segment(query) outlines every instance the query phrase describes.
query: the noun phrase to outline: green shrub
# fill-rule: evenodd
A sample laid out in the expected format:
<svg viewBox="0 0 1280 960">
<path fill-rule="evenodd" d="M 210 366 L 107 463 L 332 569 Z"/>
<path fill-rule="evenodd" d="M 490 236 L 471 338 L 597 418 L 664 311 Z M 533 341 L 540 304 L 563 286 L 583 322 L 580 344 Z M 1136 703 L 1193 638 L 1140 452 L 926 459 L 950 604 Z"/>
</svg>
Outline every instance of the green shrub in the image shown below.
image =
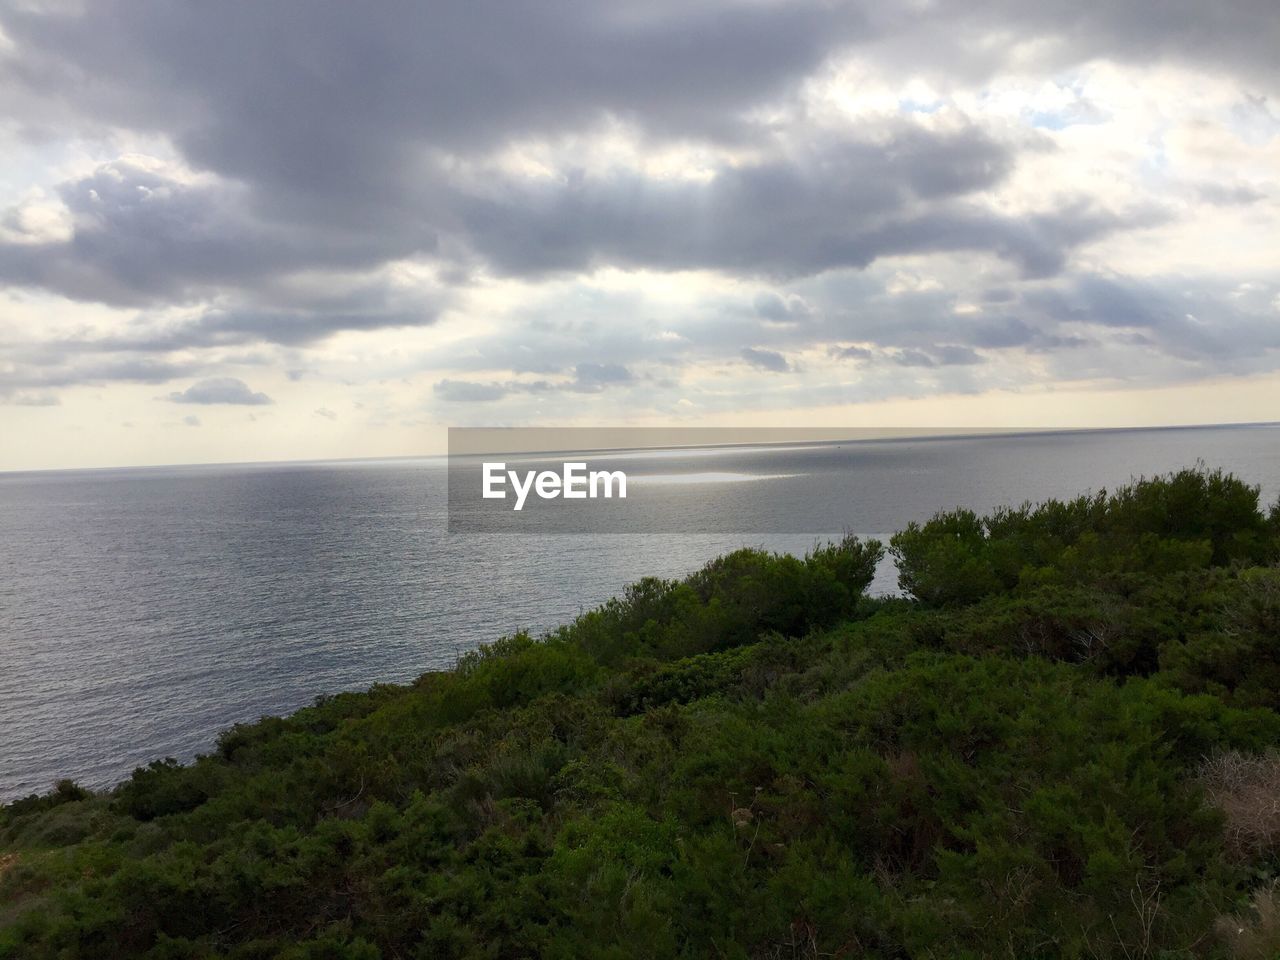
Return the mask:
<svg viewBox="0 0 1280 960">
<path fill-rule="evenodd" d="M 964 509 L 940 513 L 924 524 L 911 523 L 891 539 L 892 553 L 898 565 L 900 588 L 927 604 L 938 606 L 964 604 L 1029 585 L 1055 583 L 1107 588 L 1127 575 L 1163 576 L 1233 563 L 1262 564 L 1277 554 L 1276 524 L 1259 509 L 1259 489 L 1222 472 L 1201 466 L 1148 480 L 1134 481 L 1109 496 L 1104 492 L 1064 502 L 1051 500 L 1034 507 L 1003 508 L 984 518 Z"/>
</svg>

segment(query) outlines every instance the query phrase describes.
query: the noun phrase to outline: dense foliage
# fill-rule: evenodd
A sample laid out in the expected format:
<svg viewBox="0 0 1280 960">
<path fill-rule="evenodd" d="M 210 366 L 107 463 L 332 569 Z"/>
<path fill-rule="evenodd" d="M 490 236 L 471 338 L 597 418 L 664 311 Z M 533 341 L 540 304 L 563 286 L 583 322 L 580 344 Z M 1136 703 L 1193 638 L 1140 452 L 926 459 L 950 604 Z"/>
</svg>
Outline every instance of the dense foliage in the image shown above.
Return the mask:
<svg viewBox="0 0 1280 960">
<path fill-rule="evenodd" d="M 68 782 L 0 812 L 0 958 L 257 958 L 752 957 L 1116 958 L 1269 957 L 1280 951 L 1280 904 L 1272 884 L 1280 864 L 1280 569 L 1280 517 L 1260 511 L 1257 489 L 1200 468 L 1103 494 L 979 516 L 955 510 L 899 533 L 891 543 L 909 599 L 864 597 L 883 548 L 851 538 L 799 559 L 744 549 L 679 582 L 649 580 L 547 637 L 511 636 L 411 685 L 323 698 L 308 710 L 227 730 L 214 753 L 188 765 L 157 761 L 112 792 L 94 795 Z"/>
</svg>

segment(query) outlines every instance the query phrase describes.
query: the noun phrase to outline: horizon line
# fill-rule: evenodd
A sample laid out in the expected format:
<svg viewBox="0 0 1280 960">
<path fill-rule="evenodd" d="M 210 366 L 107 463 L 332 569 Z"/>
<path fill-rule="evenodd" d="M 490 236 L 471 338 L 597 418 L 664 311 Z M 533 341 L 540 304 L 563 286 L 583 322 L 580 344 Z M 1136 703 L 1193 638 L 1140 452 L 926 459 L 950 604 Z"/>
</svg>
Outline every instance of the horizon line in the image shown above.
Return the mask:
<svg viewBox="0 0 1280 960">
<path fill-rule="evenodd" d="M 1280 426 L 1280 420 L 1182 424 L 1082 427 L 866 427 L 832 428 L 856 430 L 948 431 L 916 435 L 852 438 L 833 437 L 826 439 L 766 442 L 716 443 L 669 446 L 603 448 L 589 450 L 493 451 L 507 456 L 550 455 L 561 453 L 615 453 L 639 450 L 670 451 L 699 449 L 771 446 L 791 446 L 846 442 L 857 443 L 970 439 L 981 437 L 1055 436 L 1088 433 L 1108 433 L 1273 427 Z M 447 451 L 442 453 L 379 455 L 355 457 L 322 457 L 273 460 L 218 460 L 171 463 L 8 468 L 0 468 L 0 477 L 27 474 L 153 470 L 208 467 L 297 466 L 431 460 L 449 461 L 450 455 Z M 604 427 L 482 427 L 453 429 L 520 430 L 628 429 L 663 430 L 680 429 L 703 430 L 785 430 L 793 428 L 707 427 Z M 461 456 L 481 456 L 485 453 L 468 453 Z"/>
</svg>

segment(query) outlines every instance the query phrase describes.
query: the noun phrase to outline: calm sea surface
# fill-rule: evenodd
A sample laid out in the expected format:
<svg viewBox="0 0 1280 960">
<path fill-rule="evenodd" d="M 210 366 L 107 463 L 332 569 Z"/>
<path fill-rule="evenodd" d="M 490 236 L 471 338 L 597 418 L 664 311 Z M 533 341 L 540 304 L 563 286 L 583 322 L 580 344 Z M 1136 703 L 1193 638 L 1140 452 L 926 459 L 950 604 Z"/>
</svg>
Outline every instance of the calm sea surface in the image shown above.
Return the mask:
<svg viewBox="0 0 1280 960">
<path fill-rule="evenodd" d="M 475 645 L 524 627 L 538 632 L 571 618 L 644 575 L 681 576 L 723 551 L 746 544 L 803 553 L 822 531 L 882 535 L 956 504 L 986 510 L 1001 504 L 1065 496 L 1204 461 L 1261 485 L 1267 503 L 1280 495 L 1280 426 L 1251 426 L 889 441 L 717 454 L 714 465 L 686 456 L 645 460 L 677 507 L 701 518 L 770 515 L 757 529 L 809 531 L 786 535 L 515 535 L 446 533 L 445 468 L 441 460 L 182 467 L 0 474 L 0 801 L 47 789 L 63 775 L 97 787 L 117 782 L 135 766 L 165 755 L 185 759 L 210 748 L 218 731 L 238 721 L 291 711 L 321 694 L 410 679 L 427 669 L 448 667 Z M 874 589 L 892 591 L 895 573 L 886 565 Z M 683 473 L 698 473 L 696 484 L 679 482 Z"/>
</svg>

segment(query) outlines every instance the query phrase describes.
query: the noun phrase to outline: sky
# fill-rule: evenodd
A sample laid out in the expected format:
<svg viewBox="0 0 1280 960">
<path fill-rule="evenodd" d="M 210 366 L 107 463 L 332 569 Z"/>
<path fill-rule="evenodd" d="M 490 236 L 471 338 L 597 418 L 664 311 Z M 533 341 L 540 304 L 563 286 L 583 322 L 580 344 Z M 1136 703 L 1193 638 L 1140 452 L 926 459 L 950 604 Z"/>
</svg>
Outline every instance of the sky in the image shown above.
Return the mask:
<svg viewBox="0 0 1280 960">
<path fill-rule="evenodd" d="M 1115 0 L 1101 5 L 1053 0 L 709 0 L 317 3 L 309 2 L 0 1 L 0 469 L 408 455 L 441 451 L 447 425 L 1117 426 L 1280 420 L 1280 10 L 1272 0 Z"/>
</svg>

